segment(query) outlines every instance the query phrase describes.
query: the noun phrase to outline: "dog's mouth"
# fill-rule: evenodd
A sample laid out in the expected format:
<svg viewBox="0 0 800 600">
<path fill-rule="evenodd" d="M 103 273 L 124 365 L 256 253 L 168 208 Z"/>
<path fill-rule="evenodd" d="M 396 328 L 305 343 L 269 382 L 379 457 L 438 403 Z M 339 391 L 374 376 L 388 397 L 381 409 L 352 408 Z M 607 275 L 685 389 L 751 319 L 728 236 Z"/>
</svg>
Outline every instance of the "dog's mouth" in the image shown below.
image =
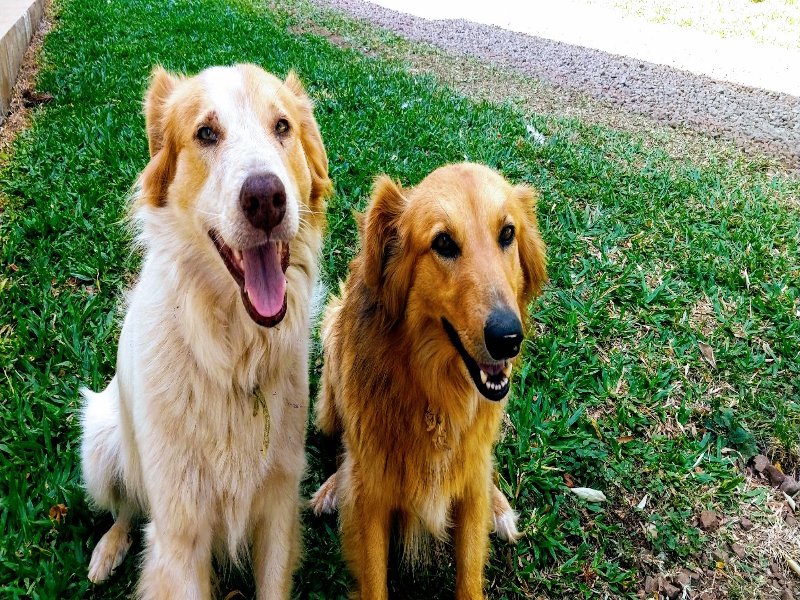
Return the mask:
<svg viewBox="0 0 800 600">
<path fill-rule="evenodd" d="M 442 324 L 451 342 L 461 356 L 474 383 L 480 393 L 486 398 L 493 401 L 499 401 L 506 396 L 510 388 L 510 378 L 513 366 L 510 361 L 487 363 L 480 363 L 473 359 L 464 347 L 455 329 L 446 319 L 442 317 Z"/>
<path fill-rule="evenodd" d="M 286 314 L 287 306 L 286 283 L 285 272 L 289 265 L 289 244 L 285 241 L 269 241 L 263 244 L 240 250 L 231 249 L 216 231 L 210 230 L 209 235 L 229 272 L 240 288 L 242 300 L 247 313 L 255 323 L 265 327 L 272 327 L 280 323 Z"/>
</svg>

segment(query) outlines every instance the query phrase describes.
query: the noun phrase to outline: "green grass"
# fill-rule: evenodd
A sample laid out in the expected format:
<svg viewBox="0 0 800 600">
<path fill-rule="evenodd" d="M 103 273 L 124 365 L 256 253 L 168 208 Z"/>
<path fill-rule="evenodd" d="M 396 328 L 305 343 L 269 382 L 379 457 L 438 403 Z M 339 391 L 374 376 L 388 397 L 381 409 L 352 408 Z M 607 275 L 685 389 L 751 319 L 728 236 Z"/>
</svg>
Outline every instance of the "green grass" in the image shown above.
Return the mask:
<svg viewBox="0 0 800 600">
<path fill-rule="evenodd" d="M 13 157 L 0 173 L 5 210 L 0 216 L 0 579 L 4 598 L 123 598 L 130 594 L 137 576 L 135 556 L 128 559 L 108 585 L 96 589 L 85 577 L 91 550 L 110 523 L 109 515 L 92 515 L 82 490 L 77 451 L 79 386 L 101 389 L 113 374 L 121 294 L 134 278 L 139 261 L 122 224 L 127 192 L 148 157 L 140 102 L 152 64 L 194 73 L 209 65 L 253 61 L 280 75 L 295 67 L 314 98 L 336 188 L 329 206 L 329 233 L 321 266 L 329 286 L 343 276 L 357 240 L 350 208 L 363 208 L 373 176 L 383 171 L 412 185 L 440 164 L 468 159 L 490 164 L 514 181 L 526 181 L 541 189 L 540 224 L 549 249 L 551 282 L 543 298 L 531 306 L 535 333 L 526 344 L 510 402 L 506 435 L 496 450 L 502 486 L 520 513 L 525 536 L 515 548 L 495 543 L 488 573 L 491 598 L 582 597 L 632 597 L 649 566 L 642 553 L 663 554 L 671 564 L 702 565 L 705 536 L 691 525 L 691 517 L 707 506 L 731 512 L 749 497 L 741 489 L 743 461 L 757 449 L 770 451 L 790 469 L 800 452 L 800 214 L 789 206 L 798 199 L 798 181 L 765 171 L 758 162 L 715 163 L 703 168 L 675 161 L 632 136 L 572 121 L 522 114 L 516 108 L 469 101 L 429 78 L 409 76 L 403 66 L 334 46 L 321 36 L 289 33 L 297 18 L 243 2 L 148 0 L 113 1 L 59 0 L 56 30 L 47 37 L 38 89 L 55 96 L 16 142 Z M 341 560 L 335 519 L 305 515 L 305 559 L 296 577 L 297 598 L 345 598 L 348 579 Z M 445 548 L 425 573 L 403 573 L 392 560 L 391 585 L 399 599 L 452 598 L 453 560 Z M 308 496 L 334 468 L 336 445 L 310 429 L 308 445 L 310 468 L 302 490 Z M 610 502 L 591 506 L 567 492 L 564 473 L 581 485 L 604 490 Z M 253 595 L 249 575 L 233 573 L 222 578 L 222 597 L 236 588 Z M 61 502 L 70 509 L 63 523 L 50 522 L 48 509 Z M 699 341 L 715 348 L 716 369 L 701 358 Z M 528 139 L 528 122 L 547 137 L 541 147 Z M 633 508 L 646 492 L 651 499 L 643 512 Z M 319 368 L 318 356 L 312 366 L 314 386 Z"/>
</svg>

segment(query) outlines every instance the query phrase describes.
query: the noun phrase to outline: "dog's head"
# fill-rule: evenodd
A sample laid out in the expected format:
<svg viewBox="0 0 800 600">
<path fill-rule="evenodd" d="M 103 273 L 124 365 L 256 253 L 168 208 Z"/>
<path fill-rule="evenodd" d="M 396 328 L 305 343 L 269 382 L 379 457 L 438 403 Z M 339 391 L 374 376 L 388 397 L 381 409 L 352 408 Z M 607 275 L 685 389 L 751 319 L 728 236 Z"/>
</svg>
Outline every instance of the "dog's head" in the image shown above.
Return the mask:
<svg viewBox="0 0 800 600">
<path fill-rule="evenodd" d="M 183 229 L 182 234 L 213 254 L 212 260 L 224 265 L 241 292 L 242 302 L 253 321 L 264 326 L 274 326 L 284 318 L 287 304 L 285 272 L 289 264 L 289 244 L 302 225 L 319 226 L 324 218 L 324 196 L 329 188 L 327 157 L 309 99 L 293 71 L 284 82 L 254 65 L 239 65 L 232 67 L 212 67 L 193 77 L 176 76 L 156 67 L 145 101 L 145 113 L 151 160 L 140 177 L 141 189 L 134 209 L 145 206 L 154 211 L 169 211 Z"/>
<path fill-rule="evenodd" d="M 447 346 L 451 356 L 457 353 L 479 392 L 490 400 L 501 400 L 508 392 L 511 361 L 520 351 L 528 301 L 539 293 L 547 278 L 545 249 L 537 227 L 535 191 L 527 186 L 513 186 L 494 171 L 484 166 L 467 163 L 443 167 L 433 172 L 416 187 L 405 191 L 385 176 L 376 180 L 370 205 L 361 223 L 363 252 L 360 266 L 365 283 L 374 290 L 378 303 L 392 323 L 402 321 L 416 330 L 416 336 L 431 340 L 438 346 Z"/>
</svg>

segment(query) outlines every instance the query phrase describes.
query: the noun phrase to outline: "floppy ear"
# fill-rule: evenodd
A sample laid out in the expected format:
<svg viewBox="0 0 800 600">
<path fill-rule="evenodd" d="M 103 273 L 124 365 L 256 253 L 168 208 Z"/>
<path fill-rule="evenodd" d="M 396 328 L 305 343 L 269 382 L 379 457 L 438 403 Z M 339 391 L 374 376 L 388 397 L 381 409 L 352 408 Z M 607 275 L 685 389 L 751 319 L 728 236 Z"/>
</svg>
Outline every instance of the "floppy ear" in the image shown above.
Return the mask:
<svg viewBox="0 0 800 600">
<path fill-rule="evenodd" d="M 160 66 L 155 66 L 151 74 L 151 83 L 145 97 L 144 109 L 146 121 L 146 129 L 148 137 L 150 156 L 154 157 L 164 145 L 165 127 L 164 119 L 167 100 L 174 90 L 179 80 Z"/>
<path fill-rule="evenodd" d="M 520 260 L 524 276 L 524 287 L 522 291 L 523 303 L 527 304 L 531 297 L 541 295 L 542 287 L 548 280 L 546 269 L 546 252 L 544 243 L 539 233 L 536 212 L 538 193 L 534 189 L 524 185 L 515 186 L 515 192 L 523 208 L 525 217 L 522 229 L 517 235 Z"/>
<path fill-rule="evenodd" d="M 146 204 L 158 207 L 165 205 L 167 189 L 174 176 L 177 156 L 174 139 L 170 132 L 166 111 L 168 100 L 180 80 L 159 66 L 153 69 L 150 86 L 146 94 L 144 108 L 150 155 L 151 159 L 140 178 L 141 191 L 134 208 Z"/>
<path fill-rule="evenodd" d="M 294 71 L 290 71 L 285 81 L 286 87 L 293 93 L 297 100 L 301 116 L 301 141 L 311 175 L 312 184 L 311 195 L 311 206 L 316 210 L 322 211 L 321 203 L 331 188 L 331 182 L 328 176 L 328 160 L 319 129 L 313 114 L 313 105 L 297 75 Z"/>
<path fill-rule="evenodd" d="M 383 175 L 377 178 L 374 184 L 370 204 L 361 222 L 362 250 L 363 254 L 362 271 L 365 283 L 376 292 L 379 302 L 392 320 L 399 318 L 404 309 L 411 275 L 408 257 L 404 257 L 403 244 L 399 230 L 399 222 L 406 205 L 406 200 L 402 193 L 402 188 L 387 176 Z"/>
</svg>

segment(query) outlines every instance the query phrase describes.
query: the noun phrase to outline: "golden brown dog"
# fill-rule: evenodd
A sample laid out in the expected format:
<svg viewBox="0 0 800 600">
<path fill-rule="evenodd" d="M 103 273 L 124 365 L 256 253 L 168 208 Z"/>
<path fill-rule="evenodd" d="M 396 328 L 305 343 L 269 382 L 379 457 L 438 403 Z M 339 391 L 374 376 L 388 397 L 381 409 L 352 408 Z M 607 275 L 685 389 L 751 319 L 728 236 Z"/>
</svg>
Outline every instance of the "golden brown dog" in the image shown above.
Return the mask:
<svg viewBox="0 0 800 600">
<path fill-rule="evenodd" d="M 283 81 L 252 65 L 210 68 L 193 77 L 176 76 L 156 68 L 144 105 L 151 158 L 141 176 L 133 210 L 145 256 L 139 280 L 129 293 L 119 344 L 116 375 L 101 394 L 84 390 L 81 449 L 83 473 L 92 504 L 115 514 L 115 523 L 94 547 L 88 577 L 97 583 L 106 579 L 128 552 L 133 519 L 147 519 L 143 572 L 137 592 L 138 598 L 197 600 L 211 598 L 212 554 L 238 562 L 247 555 L 252 559 L 258 599 L 288 599 L 300 542 L 299 485 L 305 465 L 304 448 L 308 400 L 308 349 L 311 305 L 324 222 L 324 195 L 329 186 L 327 158 L 309 99 L 293 72 Z"/>
<path fill-rule="evenodd" d="M 529 299 L 538 294 L 546 279 L 545 249 L 537 228 L 536 193 L 527 186 L 514 186 L 486 166 L 461 164 L 437 169 L 413 189 L 402 189 L 385 176 L 376 180 L 369 209 L 360 222 L 362 250 L 352 263 L 340 297 L 329 304 L 322 327 L 325 361 L 316 417 L 318 426 L 327 434 L 342 433 L 344 448 L 343 464 L 311 501 L 318 512 L 339 503 L 344 553 L 356 580 L 359 599 L 380 600 L 387 598 L 387 564 L 390 530 L 395 521 L 403 535 L 406 557 L 417 558 L 425 530 L 442 540 L 453 532 L 457 570 L 456 597 L 462 599 L 482 598 L 492 514 L 514 521 L 509 504 L 492 482 L 492 453 L 510 384 L 511 360 L 519 354 Z"/>
</svg>

